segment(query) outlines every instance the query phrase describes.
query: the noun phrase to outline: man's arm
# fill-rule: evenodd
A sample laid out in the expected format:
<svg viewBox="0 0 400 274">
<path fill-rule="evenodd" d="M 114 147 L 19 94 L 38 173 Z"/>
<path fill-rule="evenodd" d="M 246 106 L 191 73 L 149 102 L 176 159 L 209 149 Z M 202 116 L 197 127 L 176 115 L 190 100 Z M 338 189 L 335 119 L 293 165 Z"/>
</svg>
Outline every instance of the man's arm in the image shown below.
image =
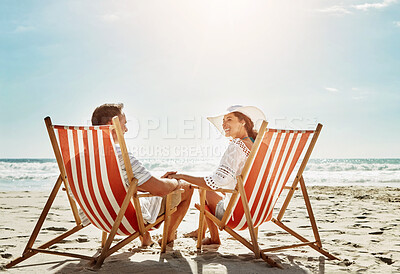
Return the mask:
<svg viewBox="0 0 400 274">
<path fill-rule="evenodd" d="M 169 179 L 163 179 L 161 180 L 156 178 L 152 176 L 151 178 L 144 183 L 138 187 L 138 190 L 145 192 L 149 192 L 154 195 L 159 196 L 164 196 L 176 189 L 178 188 L 179 184 L 177 180 Z"/>
</svg>

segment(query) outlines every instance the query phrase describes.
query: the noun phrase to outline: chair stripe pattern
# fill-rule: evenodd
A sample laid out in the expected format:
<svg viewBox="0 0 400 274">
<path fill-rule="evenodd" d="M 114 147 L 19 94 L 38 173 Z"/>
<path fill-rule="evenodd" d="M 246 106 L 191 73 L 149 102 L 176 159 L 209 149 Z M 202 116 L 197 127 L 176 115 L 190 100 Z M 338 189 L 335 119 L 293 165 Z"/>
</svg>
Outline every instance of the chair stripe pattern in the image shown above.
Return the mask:
<svg viewBox="0 0 400 274">
<path fill-rule="evenodd" d="M 110 232 L 127 192 L 128 187 L 124 183 L 118 159 L 115 152 L 114 143 L 111 137 L 110 130 L 110 126 L 76 127 L 70 127 L 53 125 L 54 129 L 61 152 L 66 172 L 68 183 L 73 196 L 81 208 L 93 225 L 106 232 Z M 130 235 L 139 230 L 136 216 L 136 212 L 132 200 L 127 209 L 117 232 L 118 235 Z"/>
<path fill-rule="evenodd" d="M 246 196 L 248 200 L 251 215 L 254 227 L 258 226 L 272 218 L 273 209 L 281 193 L 305 148 L 309 146 L 310 142 L 315 131 L 311 130 L 304 131 L 290 130 L 266 129 L 262 137 L 262 139 L 255 156 L 250 164 L 249 172 L 245 174 L 243 179 Z M 234 205 L 231 215 L 227 224 L 231 228 L 237 230 L 242 230 L 247 228 L 247 224 L 242 202 L 240 197 Z"/>
</svg>

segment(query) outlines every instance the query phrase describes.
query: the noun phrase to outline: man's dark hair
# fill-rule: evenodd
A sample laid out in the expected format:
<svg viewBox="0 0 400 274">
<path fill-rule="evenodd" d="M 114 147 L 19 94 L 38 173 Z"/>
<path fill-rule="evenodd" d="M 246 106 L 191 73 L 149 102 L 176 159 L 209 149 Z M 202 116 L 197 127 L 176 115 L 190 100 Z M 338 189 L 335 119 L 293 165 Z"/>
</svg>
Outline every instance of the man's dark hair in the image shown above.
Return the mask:
<svg viewBox="0 0 400 274">
<path fill-rule="evenodd" d="M 111 121 L 113 117 L 117 116 L 122 114 L 122 110 L 124 105 L 121 103 L 117 103 L 119 104 L 104 104 L 100 106 L 95 109 L 92 115 L 91 121 L 93 126 L 101 125 L 105 125 Z"/>
</svg>

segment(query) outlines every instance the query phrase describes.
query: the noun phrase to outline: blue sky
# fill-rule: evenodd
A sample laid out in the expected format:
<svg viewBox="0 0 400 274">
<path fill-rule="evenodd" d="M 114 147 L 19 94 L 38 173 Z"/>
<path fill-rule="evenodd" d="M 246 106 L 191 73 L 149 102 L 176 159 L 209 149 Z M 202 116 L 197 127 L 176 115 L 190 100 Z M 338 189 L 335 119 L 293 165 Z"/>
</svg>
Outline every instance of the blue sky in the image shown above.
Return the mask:
<svg viewBox="0 0 400 274">
<path fill-rule="evenodd" d="M 0 158 L 20 158 L 53 157 L 43 120 L 48 115 L 58 124 L 87 124 L 95 107 L 106 102 L 123 102 L 131 130 L 127 137 L 129 146 L 152 145 L 177 146 L 212 145 L 221 143 L 215 134 L 206 139 L 197 128 L 190 132 L 191 118 L 195 129 L 206 116 L 221 113 L 232 104 L 255 105 L 263 110 L 272 126 L 291 128 L 295 126 L 310 127 L 317 121 L 325 125 L 313 157 L 341 158 L 400 157 L 400 115 L 400 2 L 395 0 L 332 1 L 322 0 L 282 1 L 6 1 L 0 1 L 0 116 L 1 121 Z M 149 134 L 142 132 L 151 121 L 159 121 L 160 126 Z M 176 133 L 176 138 L 167 137 L 163 127 L 170 133 Z M 185 122 L 189 130 L 184 131 Z"/>
</svg>

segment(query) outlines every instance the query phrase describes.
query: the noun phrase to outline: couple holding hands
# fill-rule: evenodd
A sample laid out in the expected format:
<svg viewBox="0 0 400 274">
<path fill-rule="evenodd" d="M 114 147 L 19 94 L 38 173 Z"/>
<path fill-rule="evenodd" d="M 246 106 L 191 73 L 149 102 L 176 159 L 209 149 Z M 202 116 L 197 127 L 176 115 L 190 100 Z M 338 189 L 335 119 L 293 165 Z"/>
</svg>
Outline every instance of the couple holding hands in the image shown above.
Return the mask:
<svg viewBox="0 0 400 274">
<path fill-rule="evenodd" d="M 254 124 L 260 120 L 265 120 L 265 116 L 261 110 L 252 106 L 231 106 L 224 115 L 206 118 L 225 136 L 231 139 L 230 143 L 221 159 L 219 166 L 211 175 L 204 177 L 198 177 L 174 172 L 168 172 L 159 179 L 152 176 L 150 172 L 129 152 L 130 161 L 134 175 L 138 182 L 138 190 L 156 195 L 152 197 L 143 197 L 139 199 L 144 220 L 149 223 L 154 223 L 157 217 L 165 212 L 163 197 L 176 189 L 183 189 L 184 193 L 178 193 L 172 197 L 172 206 L 178 209 L 172 214 L 166 242 L 171 245 L 175 239 L 176 231 L 189 207 L 193 191 L 192 184 L 211 190 L 206 192 L 206 205 L 217 218 L 222 219 L 230 196 L 212 191 L 219 188 L 228 189 L 236 189 L 236 177 L 241 174 L 257 134 Z M 128 131 L 126 124 L 126 117 L 122 110 L 124 104 L 103 104 L 95 109 L 92 116 L 92 126 L 112 124 L 112 118 L 118 115 L 123 133 Z M 203 245 L 220 244 L 218 229 L 211 220 L 205 217 L 211 237 L 203 239 Z M 112 132 L 115 145 L 125 183 L 128 187 L 129 185 L 121 150 L 117 142 L 116 133 Z M 151 236 L 148 231 L 141 239 L 143 246 L 153 245 Z M 195 231 L 188 235 L 197 235 Z"/>
</svg>

